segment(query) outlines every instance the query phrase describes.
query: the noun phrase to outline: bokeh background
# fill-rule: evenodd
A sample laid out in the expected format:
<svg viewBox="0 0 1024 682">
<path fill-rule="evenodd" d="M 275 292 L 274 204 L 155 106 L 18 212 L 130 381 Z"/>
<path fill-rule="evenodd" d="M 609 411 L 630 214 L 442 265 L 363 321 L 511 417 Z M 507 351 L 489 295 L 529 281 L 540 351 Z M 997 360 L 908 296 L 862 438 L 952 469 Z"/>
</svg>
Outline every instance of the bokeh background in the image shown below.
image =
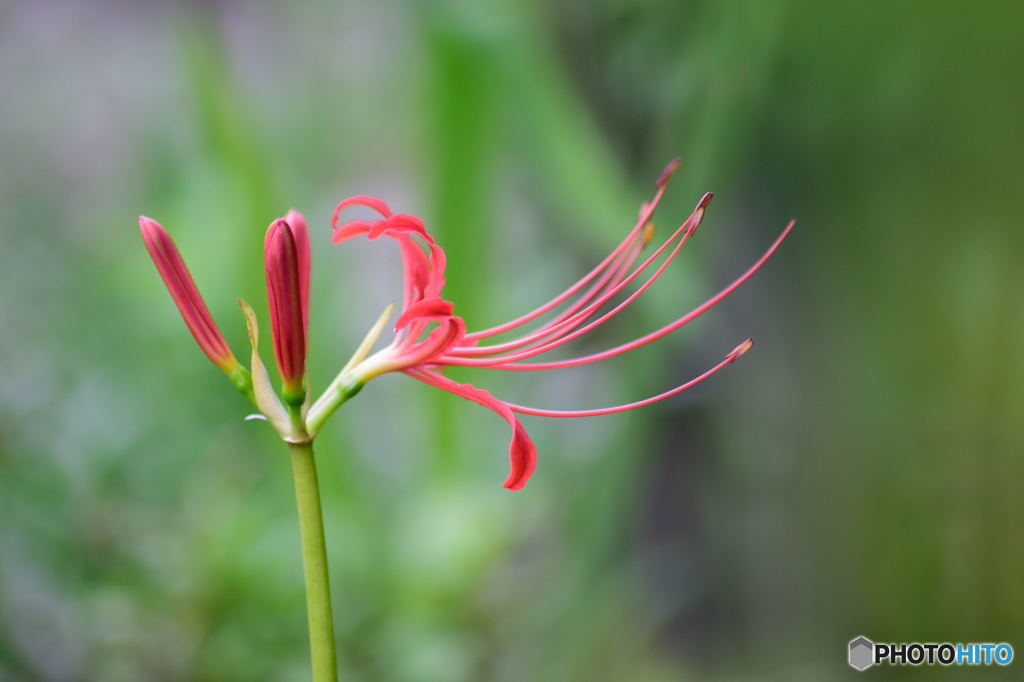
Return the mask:
<svg viewBox="0 0 1024 682">
<path fill-rule="evenodd" d="M 1024 656 L 1024 360 L 1024 275 L 1021 4 L 750 2 L 408 2 L 340 3 L 56 1 L 7 0 L 0 8 L 0 317 L 0 681 L 307 680 L 304 602 L 288 458 L 265 425 L 241 420 L 248 407 L 196 349 L 144 251 L 135 220 L 143 212 L 172 230 L 215 316 L 238 353 L 245 347 L 239 294 L 265 314 L 261 252 L 264 227 L 292 206 L 306 212 L 314 232 L 311 378 L 322 388 L 398 288 L 398 255 L 384 244 L 329 245 L 327 223 L 334 202 L 352 193 L 374 193 L 426 219 L 450 254 L 448 296 L 474 329 L 504 321 L 551 297 L 602 257 L 628 228 L 663 164 L 678 154 L 684 161 L 656 221 L 663 230 L 683 218 L 704 190 L 717 193 L 704 225 L 672 270 L 628 312 L 572 349 L 596 351 L 648 331 L 688 310 L 741 272 L 794 216 L 799 227 L 764 271 L 711 313 L 655 345 L 605 363 L 538 375 L 454 372 L 510 400 L 549 408 L 596 407 L 656 394 L 713 363 L 747 335 L 758 339 L 753 353 L 698 388 L 638 412 L 586 420 L 523 419 L 540 449 L 540 470 L 522 493 L 503 492 L 508 430 L 491 412 L 397 375 L 376 381 L 334 417 L 318 443 L 343 679 L 355 682 L 783 680 L 851 679 L 845 643 L 860 633 L 879 641 L 1008 641 Z M 1022 663 L 1005 670 L 889 669 L 886 676 L 1007 680 Z"/>
</svg>

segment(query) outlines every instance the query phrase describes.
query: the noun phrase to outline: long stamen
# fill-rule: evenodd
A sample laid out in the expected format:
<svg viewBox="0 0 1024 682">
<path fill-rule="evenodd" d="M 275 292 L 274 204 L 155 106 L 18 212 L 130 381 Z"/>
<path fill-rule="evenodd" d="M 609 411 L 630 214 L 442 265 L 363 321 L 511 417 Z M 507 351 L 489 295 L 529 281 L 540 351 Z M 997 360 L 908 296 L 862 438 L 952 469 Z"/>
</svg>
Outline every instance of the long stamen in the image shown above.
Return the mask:
<svg viewBox="0 0 1024 682">
<path fill-rule="evenodd" d="M 636 259 L 642 249 L 643 244 L 642 236 L 638 233 L 633 237 L 632 242 L 606 270 L 601 276 L 584 294 L 565 310 L 560 313 L 548 323 L 542 326 L 541 329 L 550 327 L 573 315 L 577 311 L 595 298 L 620 282 L 622 278 Z"/>
<path fill-rule="evenodd" d="M 518 327 L 540 316 L 557 306 L 578 291 L 607 268 L 612 261 L 625 249 L 633 237 L 648 223 L 664 193 L 669 179 L 679 164 L 679 158 L 672 161 L 661 174 L 656 182 L 657 192 L 648 204 L 634 227 L 623 240 L 611 253 L 586 275 L 559 295 L 529 313 L 503 324 L 466 335 L 466 339 L 471 341 L 490 337 Z"/>
<path fill-rule="evenodd" d="M 560 313 L 542 328 L 548 328 L 568 318 L 590 301 L 611 289 L 621 282 L 644 248 L 654 236 L 654 225 L 648 222 L 642 231 L 635 234 L 633 242 L 626 251 L 621 254 L 618 264 L 613 263 L 602 277 L 582 297 L 564 311 Z M 641 207 L 641 215 L 646 209 L 646 201 Z"/>
<path fill-rule="evenodd" d="M 647 228 L 643 233 L 638 233 L 627 250 L 622 253 L 618 263 L 612 263 L 605 276 L 602 276 L 603 285 L 595 287 L 565 310 L 558 314 L 548 323 L 537 330 L 550 328 L 571 317 L 578 311 L 597 297 L 601 297 L 620 283 L 634 264 L 646 243 Z"/>
<path fill-rule="evenodd" d="M 488 364 L 486 359 L 468 359 L 444 358 L 445 364 L 454 364 L 480 366 L 487 366 L 497 369 L 516 371 L 530 371 L 568 367 L 591 363 L 609 358 L 645 345 L 668 334 L 698 317 L 730 294 L 760 269 L 781 244 L 795 225 L 795 221 L 791 221 L 763 255 L 743 274 L 708 300 L 685 315 L 657 330 L 635 340 L 595 354 L 557 361 L 532 363 L 508 362 L 501 364 Z"/>
<path fill-rule="evenodd" d="M 589 303 L 596 297 L 602 296 L 610 290 L 617 286 L 642 249 L 643 244 L 638 233 L 629 248 L 618 256 L 615 263 L 611 264 L 605 271 L 578 300 L 551 320 L 529 333 L 506 342 L 484 346 L 472 346 L 453 349 L 452 355 L 459 356 L 485 355 L 513 350 L 529 344 L 560 329 L 565 321 L 576 314 L 581 308 Z"/>
<path fill-rule="evenodd" d="M 656 271 L 633 293 L 605 314 L 579 328 L 596 310 L 630 283 L 647 265 L 641 266 L 628 278 L 611 290 L 591 307 L 569 320 L 557 330 L 551 330 L 558 334 L 546 342 L 538 345 L 519 357 L 523 359 L 541 354 L 585 334 L 609 320 L 627 307 L 648 289 L 664 272 L 678 254 L 688 239 L 695 231 L 695 230 L 685 230 L 682 237 Z M 664 244 L 669 245 L 676 235 Z M 693 225 L 700 224 L 698 219 Z M 685 226 L 679 229 L 684 230 Z"/>
<path fill-rule="evenodd" d="M 378 198 L 366 195 L 355 195 L 345 199 L 338 204 L 334 210 L 332 216 L 332 229 L 337 229 L 340 214 L 346 207 L 354 205 L 361 205 L 372 209 L 380 213 L 382 217 L 386 218 L 391 216 L 392 212 L 386 202 Z"/>
<path fill-rule="evenodd" d="M 498 364 L 520 360 L 535 356 L 582 335 L 615 316 L 642 294 L 661 276 L 674 259 L 690 236 L 695 233 L 703 217 L 704 212 L 712 197 L 712 193 L 706 193 L 690 217 L 649 257 L 628 276 L 609 289 L 584 310 L 570 318 L 541 329 L 516 341 L 497 345 L 461 349 L 452 355 L 481 355 L 498 352 L 525 345 L 557 333 L 556 337 L 533 348 L 505 356 L 488 358 L 482 363 L 473 362 L 472 364 Z M 638 290 L 606 314 L 576 331 L 571 331 L 582 324 L 605 303 L 621 291 L 660 256 L 681 235 L 679 241 L 666 259 Z M 453 360 L 450 364 L 464 364 Z"/>
<path fill-rule="evenodd" d="M 514 412 L 539 416 L 564 418 L 597 416 L 631 410 L 660 401 L 683 391 L 701 382 L 736 360 L 750 349 L 753 344 L 753 339 L 748 339 L 738 346 L 717 364 L 698 376 L 666 392 L 635 402 L 616 406 L 586 410 L 575 410 L 569 411 L 541 409 L 507 403 Z"/>
</svg>

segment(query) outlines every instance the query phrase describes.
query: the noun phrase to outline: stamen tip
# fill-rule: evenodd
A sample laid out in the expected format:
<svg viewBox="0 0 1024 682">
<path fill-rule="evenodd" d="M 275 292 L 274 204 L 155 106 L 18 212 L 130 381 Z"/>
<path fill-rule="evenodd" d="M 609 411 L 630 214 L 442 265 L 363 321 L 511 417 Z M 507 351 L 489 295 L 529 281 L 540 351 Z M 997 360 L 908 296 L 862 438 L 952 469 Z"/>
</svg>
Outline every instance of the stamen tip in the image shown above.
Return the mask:
<svg viewBox="0 0 1024 682">
<path fill-rule="evenodd" d="M 694 210 L 694 212 L 688 220 L 689 224 L 686 230 L 687 237 L 692 237 L 696 232 L 703 218 L 705 209 L 710 203 L 714 193 L 706 192 L 702 197 Z"/>
<path fill-rule="evenodd" d="M 671 177 L 680 164 L 680 158 L 676 157 L 668 164 L 656 180 L 656 187 L 663 188 Z"/>
<path fill-rule="evenodd" d="M 654 237 L 656 232 L 656 228 L 654 222 L 649 222 L 645 224 L 642 237 L 643 241 L 643 245 L 646 246 Z"/>
<path fill-rule="evenodd" d="M 726 356 L 726 359 L 729 363 L 733 363 L 748 351 L 749 351 L 753 344 L 753 340 L 752 338 L 745 341 L 738 346 Z"/>
</svg>

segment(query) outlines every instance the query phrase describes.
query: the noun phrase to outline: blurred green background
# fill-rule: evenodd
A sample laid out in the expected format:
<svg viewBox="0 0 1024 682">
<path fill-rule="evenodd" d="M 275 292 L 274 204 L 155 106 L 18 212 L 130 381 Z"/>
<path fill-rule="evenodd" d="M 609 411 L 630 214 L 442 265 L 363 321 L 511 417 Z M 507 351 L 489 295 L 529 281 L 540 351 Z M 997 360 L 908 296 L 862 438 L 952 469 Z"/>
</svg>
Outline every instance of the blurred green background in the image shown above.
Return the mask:
<svg viewBox="0 0 1024 682">
<path fill-rule="evenodd" d="M 301 680 L 308 678 L 303 592 L 289 466 L 283 449 L 265 425 L 240 420 L 248 406 L 194 347 L 140 242 L 135 217 L 144 212 L 170 228 L 236 354 L 245 348 L 239 294 L 265 314 L 261 252 L 264 227 L 293 206 L 307 214 L 315 240 L 310 372 L 322 389 L 387 302 L 398 300 L 398 256 L 382 243 L 328 244 L 328 212 L 342 196 L 370 192 L 425 218 L 449 253 L 449 297 L 473 329 L 504 321 L 551 297 L 599 260 L 628 228 L 663 164 L 678 154 L 684 162 L 658 215 L 663 234 L 708 189 L 717 194 L 704 225 L 674 268 L 626 314 L 572 349 L 600 350 L 651 330 L 696 305 L 748 266 L 793 216 L 799 227 L 763 272 L 710 314 L 647 349 L 597 365 L 535 375 L 453 372 L 515 402 L 552 408 L 597 407 L 653 395 L 700 371 L 751 334 L 759 343 L 747 358 L 698 388 L 635 413 L 583 420 L 523 419 L 541 452 L 538 473 L 522 493 L 503 492 L 508 429 L 493 413 L 397 375 L 377 380 L 334 417 L 318 442 L 343 680 L 507 682 L 850 679 L 845 643 L 860 633 L 878 641 L 1008 641 L 1024 656 L 1024 395 L 1021 196 L 1024 6 L 1018 3 L 540 2 L 211 3 L 6 1 L 0 9 L 0 191 L 3 381 L 0 385 L 0 681 Z M 1007 670 L 891 669 L 876 675 L 945 679 L 1012 679 L 1020 661 Z"/>
</svg>

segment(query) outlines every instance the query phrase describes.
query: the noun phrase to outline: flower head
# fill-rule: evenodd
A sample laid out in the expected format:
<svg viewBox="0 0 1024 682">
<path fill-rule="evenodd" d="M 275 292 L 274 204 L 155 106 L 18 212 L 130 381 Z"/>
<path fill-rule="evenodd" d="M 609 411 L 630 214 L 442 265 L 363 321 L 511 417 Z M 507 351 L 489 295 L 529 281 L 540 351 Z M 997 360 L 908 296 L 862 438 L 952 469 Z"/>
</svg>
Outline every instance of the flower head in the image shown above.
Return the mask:
<svg viewBox="0 0 1024 682">
<path fill-rule="evenodd" d="M 395 337 L 391 344 L 370 356 L 367 351 L 385 323 L 383 317 L 350 363 L 309 413 L 310 433 L 315 433 L 325 416 L 369 380 L 383 373 L 397 371 L 492 409 L 511 425 L 510 472 L 503 486 L 514 490 L 522 488 L 536 466 L 536 449 L 515 413 L 555 417 L 593 416 L 629 410 L 661 400 L 701 382 L 748 351 L 753 340 L 744 341 L 709 370 L 661 394 L 636 402 L 594 409 L 562 411 L 523 406 L 495 398 L 491 393 L 469 384 L 455 382 L 441 373 L 446 366 L 472 366 L 511 371 L 533 371 L 563 368 L 599 361 L 648 344 L 697 318 L 737 288 L 764 264 L 793 227 L 792 221 L 766 252 L 742 275 L 698 307 L 670 323 L 636 339 L 601 352 L 562 360 L 533 360 L 590 331 L 617 315 L 655 282 L 698 229 L 713 195 L 705 193 L 686 220 L 647 258 L 636 266 L 641 250 L 653 237 L 651 218 L 679 161 L 673 161 L 659 177 L 654 197 L 642 205 L 638 220 L 616 248 L 583 278 L 541 306 L 504 324 L 469 333 L 462 318 L 455 315 L 453 304 L 443 298 L 445 254 L 417 216 L 393 212 L 383 200 L 361 194 L 341 201 L 333 213 L 333 241 L 339 243 L 360 235 L 372 240 L 385 236 L 399 244 L 404 273 L 403 304 L 395 325 Z M 353 205 L 368 207 L 381 216 L 375 220 L 353 220 L 339 224 L 340 212 Z M 492 343 L 491 338 L 520 328 L 563 305 L 551 319 L 504 342 Z M 601 314 L 602 308 L 648 271 L 652 270 L 625 298 Z"/>
</svg>

